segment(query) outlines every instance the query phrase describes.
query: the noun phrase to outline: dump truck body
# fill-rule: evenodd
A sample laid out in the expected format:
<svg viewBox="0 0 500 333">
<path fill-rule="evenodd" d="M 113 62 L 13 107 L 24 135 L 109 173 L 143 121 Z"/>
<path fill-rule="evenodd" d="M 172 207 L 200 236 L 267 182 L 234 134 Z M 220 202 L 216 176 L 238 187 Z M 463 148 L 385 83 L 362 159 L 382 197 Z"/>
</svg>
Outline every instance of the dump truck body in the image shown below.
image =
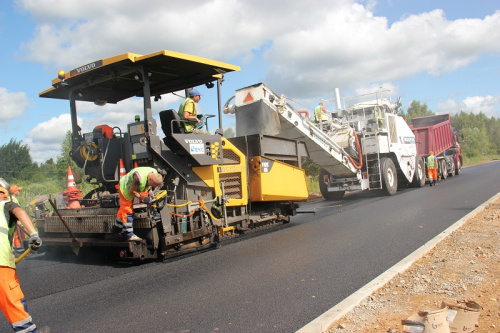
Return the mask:
<svg viewBox="0 0 500 333">
<path fill-rule="evenodd" d="M 411 128 L 415 135 L 418 155 L 426 161 L 430 151 L 438 158 L 438 175 L 443 179 L 449 176 L 457 175 L 461 172 L 461 168 L 463 163 L 460 145 L 458 139 L 458 135 L 451 126 L 451 114 L 443 114 L 416 118 L 413 118 Z"/>
</svg>

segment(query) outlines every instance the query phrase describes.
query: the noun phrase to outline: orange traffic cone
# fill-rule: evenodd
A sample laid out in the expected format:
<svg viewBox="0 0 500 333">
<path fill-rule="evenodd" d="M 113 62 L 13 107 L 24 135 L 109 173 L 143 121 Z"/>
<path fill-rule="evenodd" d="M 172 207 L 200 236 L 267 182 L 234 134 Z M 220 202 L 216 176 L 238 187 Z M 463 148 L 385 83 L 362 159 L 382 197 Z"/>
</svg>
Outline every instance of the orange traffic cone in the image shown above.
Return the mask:
<svg viewBox="0 0 500 333">
<path fill-rule="evenodd" d="M 14 233 L 13 244 L 14 249 L 22 249 L 21 241 L 19 235 L 17 227 Z"/>
<path fill-rule="evenodd" d="M 120 159 L 119 164 L 120 167 L 119 172 L 119 179 L 122 179 L 127 173 L 122 159 Z"/>
<path fill-rule="evenodd" d="M 76 185 L 72 171 L 71 167 L 69 166 L 68 165 L 67 186 L 67 191 L 64 191 L 64 196 L 63 194 L 64 199 L 68 202 L 68 204 L 67 208 L 74 209 L 81 208 L 81 206 L 78 200 L 83 198 L 83 196 L 82 191 L 77 188 Z"/>
<path fill-rule="evenodd" d="M 119 170 L 119 179 L 121 180 L 127 173 L 122 159 L 120 159 L 119 164 L 120 169 Z M 115 187 L 118 191 L 119 189 L 119 183 L 115 185 Z"/>
<path fill-rule="evenodd" d="M 134 161 L 134 168 L 137 168 L 138 166 L 138 165 L 137 161 Z"/>
</svg>

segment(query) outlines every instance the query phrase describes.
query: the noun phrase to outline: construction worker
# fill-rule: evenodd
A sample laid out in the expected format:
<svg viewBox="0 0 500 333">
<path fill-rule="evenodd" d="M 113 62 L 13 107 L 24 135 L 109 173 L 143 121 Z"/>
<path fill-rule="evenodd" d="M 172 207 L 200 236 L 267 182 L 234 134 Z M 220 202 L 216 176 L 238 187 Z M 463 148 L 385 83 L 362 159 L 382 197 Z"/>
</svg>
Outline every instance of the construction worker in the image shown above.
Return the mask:
<svg viewBox="0 0 500 333">
<path fill-rule="evenodd" d="M 21 230 L 22 227 L 18 221 L 15 228 L 13 239 L 13 249 L 15 253 L 19 254 L 25 251 L 22 245 L 22 239 L 24 239 L 22 229 Z M 11 200 L 14 202 L 19 205 L 19 202 L 17 198 L 20 194 L 20 190 L 24 189 L 23 188 L 16 185 L 10 185 Z"/>
<path fill-rule="evenodd" d="M 430 187 L 436 184 L 437 176 L 437 159 L 438 158 L 433 155 L 433 151 L 430 151 L 427 160 L 428 175 Z"/>
<path fill-rule="evenodd" d="M 384 118 L 383 113 L 381 108 L 377 106 L 374 111 L 373 115 L 373 119 L 376 124 L 377 122 L 378 127 L 384 127 Z"/>
<path fill-rule="evenodd" d="M 314 112 L 315 122 L 318 123 L 329 120 L 328 119 L 328 114 L 327 116 L 328 111 L 324 108 L 323 102 L 321 102 L 315 107 Z"/>
<path fill-rule="evenodd" d="M 20 194 L 20 190 L 24 189 L 23 188 L 16 185 L 11 185 L 10 190 L 11 195 L 12 199 L 12 201 L 18 204 L 19 206 L 19 202 L 17 198 Z"/>
<path fill-rule="evenodd" d="M 27 302 L 21 289 L 17 275 L 16 270 L 15 258 L 12 252 L 11 241 L 16 223 L 19 220 L 29 233 L 30 237 L 29 243 L 31 250 L 35 251 L 39 249 L 42 243 L 27 213 L 16 203 L 9 200 L 9 191 L 4 187 L 0 187 L 0 288 L 0 308 L 15 332 L 49 332 L 48 326 L 38 330 L 27 310 Z"/>
<path fill-rule="evenodd" d="M 196 108 L 196 104 L 200 101 L 201 95 L 199 91 L 193 88 L 189 93 L 189 97 L 186 98 L 181 104 L 178 111 L 179 116 L 181 120 L 188 120 L 185 123 L 184 121 L 185 133 L 193 133 L 208 134 L 207 131 L 198 127 L 203 126 L 202 121 L 198 117 Z"/>
<path fill-rule="evenodd" d="M 148 167 L 138 167 L 133 169 L 122 178 L 120 180 L 119 186 L 120 202 L 120 206 L 115 223 L 113 227 L 113 232 L 121 234 L 127 241 L 141 241 L 141 238 L 134 234 L 133 229 L 133 202 L 135 198 L 138 198 L 141 202 L 148 203 L 153 199 L 148 192 L 158 186 L 162 185 L 163 181 L 162 176 L 158 173 L 156 169 Z"/>
</svg>

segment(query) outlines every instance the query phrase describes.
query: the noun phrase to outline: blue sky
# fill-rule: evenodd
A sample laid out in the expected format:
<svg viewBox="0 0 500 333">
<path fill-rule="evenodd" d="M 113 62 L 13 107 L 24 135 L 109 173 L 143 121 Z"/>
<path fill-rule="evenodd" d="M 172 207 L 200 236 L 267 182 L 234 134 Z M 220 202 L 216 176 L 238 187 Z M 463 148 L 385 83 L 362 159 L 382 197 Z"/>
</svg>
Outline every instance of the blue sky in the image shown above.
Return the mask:
<svg viewBox="0 0 500 333">
<path fill-rule="evenodd" d="M 0 146 L 14 139 L 29 145 L 33 160 L 43 162 L 59 155 L 62 140 L 70 126 L 68 101 L 40 99 L 38 93 L 48 88 L 60 69 L 67 71 L 95 60 L 127 52 L 146 54 L 165 49 L 218 60 L 241 66 L 241 72 L 228 74 L 223 85 L 222 102 L 234 95 L 234 90 L 262 81 L 279 94 L 284 94 L 297 103 L 299 108 L 313 108 L 320 99 L 333 99 L 333 89 L 338 87 L 342 97 L 370 91 L 382 86 L 391 89 L 394 96 L 401 96 L 404 109 L 413 99 L 425 103 L 435 113 L 482 112 L 489 116 L 500 118 L 500 0 L 469 1 L 465 0 L 315 0 L 309 1 L 253 0 L 193 0 L 188 9 L 182 1 L 70 0 L 2 0 L 0 4 L 0 128 Z M 124 127 L 141 110 L 141 101 L 131 100 L 102 108 L 84 103 L 78 105 L 80 124 L 85 132 L 102 123 Z M 203 96 L 199 106 L 206 113 L 216 113 L 216 101 L 213 93 L 202 88 Z M 177 108 L 182 99 L 175 96 L 165 96 L 153 107 L 154 114 L 166 108 Z M 234 117 L 224 116 L 224 127 L 234 126 Z"/>
</svg>

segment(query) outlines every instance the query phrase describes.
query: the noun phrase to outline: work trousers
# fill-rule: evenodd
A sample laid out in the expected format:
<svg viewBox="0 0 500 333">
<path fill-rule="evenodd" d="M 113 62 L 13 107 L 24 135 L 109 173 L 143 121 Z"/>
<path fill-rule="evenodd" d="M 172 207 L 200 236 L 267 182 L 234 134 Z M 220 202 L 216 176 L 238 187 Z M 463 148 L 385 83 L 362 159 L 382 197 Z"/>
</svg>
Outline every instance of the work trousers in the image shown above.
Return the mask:
<svg viewBox="0 0 500 333">
<path fill-rule="evenodd" d="M 15 269 L 10 267 L 0 266 L 0 307 L 4 315 L 7 319 L 15 332 L 38 332 L 36 325 L 33 322 L 31 317 L 28 313 L 26 300 L 20 286 L 18 278 Z"/>
<path fill-rule="evenodd" d="M 428 174 L 429 182 L 437 181 L 437 169 L 433 168 L 435 169 L 430 169 L 428 170 Z"/>
<path fill-rule="evenodd" d="M 119 191 L 120 197 L 120 206 L 115 223 L 113 228 L 115 232 L 120 233 L 126 238 L 130 238 L 133 234 L 133 200 L 127 200 L 123 195 L 121 191 Z"/>
</svg>

